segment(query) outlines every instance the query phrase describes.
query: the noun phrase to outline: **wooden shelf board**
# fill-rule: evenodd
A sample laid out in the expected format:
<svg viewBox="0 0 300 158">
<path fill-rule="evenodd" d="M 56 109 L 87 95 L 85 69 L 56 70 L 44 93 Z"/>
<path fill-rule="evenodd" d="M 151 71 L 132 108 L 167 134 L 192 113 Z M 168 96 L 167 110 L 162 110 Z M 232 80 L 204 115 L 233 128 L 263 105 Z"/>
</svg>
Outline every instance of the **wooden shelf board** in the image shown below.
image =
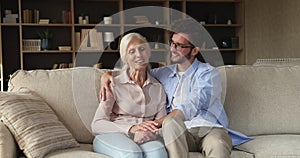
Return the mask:
<svg viewBox="0 0 300 158">
<path fill-rule="evenodd" d="M 199 51 L 219 51 L 223 52 L 234 51 L 242 51 L 242 48 L 222 48 L 218 49 L 202 49 Z"/>
<path fill-rule="evenodd" d="M 24 51 L 24 49 L 22 52 L 27 54 L 31 54 L 38 53 L 36 54 L 42 53 L 40 54 L 45 53 L 73 53 L 73 51 L 67 51 L 53 50 L 48 50 L 34 51 L 26 51 L 28 50 Z"/>
<path fill-rule="evenodd" d="M 170 51 L 168 49 L 151 49 L 152 52 L 163 52 Z"/>
<path fill-rule="evenodd" d="M 105 50 L 101 51 L 93 50 L 82 50 L 78 51 L 75 52 L 79 53 L 100 53 L 104 52 L 109 53 L 115 53 L 120 51 L 118 50 Z"/>
<path fill-rule="evenodd" d="M 243 0 L 186 0 L 186 2 L 201 2 L 214 3 L 218 2 L 223 3 L 238 3 L 242 1 Z"/>
<path fill-rule="evenodd" d="M 167 2 L 167 0 L 139 0 L 139 2 Z M 131 1 L 132 2 L 136 2 L 136 0 L 126 0 L 130 2 Z"/>
<path fill-rule="evenodd" d="M 74 24 L 76 28 L 77 27 L 120 27 L 123 25 L 119 24 L 104 24 L 98 23 L 100 24 Z"/>
<path fill-rule="evenodd" d="M 38 26 L 36 27 L 43 26 L 48 26 L 63 27 L 72 27 L 72 24 L 41 24 L 27 23 L 22 23 L 22 26 Z"/>
<path fill-rule="evenodd" d="M 19 26 L 21 24 L 17 23 L 1 23 L 0 25 L 3 26 Z"/>
<path fill-rule="evenodd" d="M 166 24 L 158 24 L 160 25 L 152 24 L 125 24 L 122 26 L 127 27 L 141 27 L 139 26 L 148 27 L 154 27 L 165 28 L 170 26 Z"/>
<path fill-rule="evenodd" d="M 89 2 L 87 1 L 94 2 L 118 2 L 120 0 L 79 0 L 82 1 L 86 1 Z"/>
<path fill-rule="evenodd" d="M 104 52 L 111 53 L 116 53 L 120 51 L 118 50 L 104 50 Z"/>
<path fill-rule="evenodd" d="M 88 52 L 86 53 L 93 52 L 99 52 L 100 54 L 100 52 L 115 53 L 121 51 L 119 50 L 110 50 L 98 51 L 90 50 L 92 51 L 85 50 L 83 51 L 78 51 L 76 52 L 83 53 Z M 151 49 L 152 52 L 163 52 L 168 51 L 170 50 L 164 49 Z"/>
<path fill-rule="evenodd" d="M 202 26 L 207 27 L 240 27 L 243 25 L 241 24 L 205 24 Z"/>
</svg>

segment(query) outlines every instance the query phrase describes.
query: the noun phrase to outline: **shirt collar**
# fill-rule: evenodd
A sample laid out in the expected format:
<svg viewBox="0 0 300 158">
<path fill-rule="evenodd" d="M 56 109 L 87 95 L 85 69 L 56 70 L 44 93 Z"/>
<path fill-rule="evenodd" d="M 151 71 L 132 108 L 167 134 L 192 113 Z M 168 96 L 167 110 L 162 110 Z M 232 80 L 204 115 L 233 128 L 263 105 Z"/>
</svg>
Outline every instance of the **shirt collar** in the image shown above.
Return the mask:
<svg viewBox="0 0 300 158">
<path fill-rule="evenodd" d="M 197 59 L 195 59 L 191 66 L 187 69 L 183 76 L 191 74 L 194 72 L 196 71 L 194 70 L 197 70 L 200 63 Z"/>
<path fill-rule="evenodd" d="M 131 84 L 135 84 L 135 82 L 131 80 L 130 79 L 127 72 L 128 70 L 129 69 L 125 70 L 122 69 L 122 70 L 119 76 L 120 80 L 119 82 L 122 84 L 131 83 Z M 155 79 L 148 73 L 150 72 L 147 72 L 147 79 L 144 84 L 144 86 L 149 85 L 147 84 L 155 83 Z"/>
<path fill-rule="evenodd" d="M 200 63 L 197 59 L 195 59 L 188 69 L 187 69 L 183 75 L 184 76 L 188 75 L 194 72 L 198 67 Z M 173 64 L 175 65 L 171 65 L 171 68 L 172 72 L 169 76 L 169 77 L 173 77 L 177 76 L 177 64 Z"/>
</svg>

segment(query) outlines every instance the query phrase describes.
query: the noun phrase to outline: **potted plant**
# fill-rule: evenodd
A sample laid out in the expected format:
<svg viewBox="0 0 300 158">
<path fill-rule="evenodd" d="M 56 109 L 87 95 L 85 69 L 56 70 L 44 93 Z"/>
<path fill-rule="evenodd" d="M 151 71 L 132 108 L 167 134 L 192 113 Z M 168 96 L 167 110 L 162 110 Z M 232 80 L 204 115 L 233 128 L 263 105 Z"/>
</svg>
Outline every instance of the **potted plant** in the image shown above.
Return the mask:
<svg viewBox="0 0 300 158">
<path fill-rule="evenodd" d="M 38 34 L 41 40 L 41 46 L 42 50 L 49 50 L 51 47 L 51 39 L 53 36 L 52 32 L 49 31 L 49 29 L 47 29 L 44 31 L 38 32 Z"/>
</svg>

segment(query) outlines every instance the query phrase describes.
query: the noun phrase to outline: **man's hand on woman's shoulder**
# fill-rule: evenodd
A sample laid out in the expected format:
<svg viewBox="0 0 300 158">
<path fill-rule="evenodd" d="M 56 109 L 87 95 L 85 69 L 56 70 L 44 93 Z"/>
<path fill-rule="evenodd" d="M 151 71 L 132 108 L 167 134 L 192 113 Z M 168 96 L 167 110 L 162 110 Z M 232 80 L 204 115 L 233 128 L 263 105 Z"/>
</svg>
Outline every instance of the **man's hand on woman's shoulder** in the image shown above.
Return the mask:
<svg viewBox="0 0 300 158">
<path fill-rule="evenodd" d="M 113 96 L 113 94 L 110 88 L 110 84 L 112 84 L 112 86 L 114 86 L 114 82 L 112 74 L 112 72 L 106 72 L 102 74 L 101 79 L 101 87 L 100 85 L 101 89 L 100 87 L 99 97 L 101 101 L 105 101 L 107 96 L 106 95 L 107 93 L 112 96 Z"/>
</svg>

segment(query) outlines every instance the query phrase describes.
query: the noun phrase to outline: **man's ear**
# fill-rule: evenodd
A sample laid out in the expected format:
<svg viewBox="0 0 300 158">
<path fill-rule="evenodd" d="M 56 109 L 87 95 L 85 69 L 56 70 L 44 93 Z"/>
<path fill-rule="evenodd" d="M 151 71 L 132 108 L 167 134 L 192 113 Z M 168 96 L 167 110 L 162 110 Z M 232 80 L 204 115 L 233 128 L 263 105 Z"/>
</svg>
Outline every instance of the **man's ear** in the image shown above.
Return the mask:
<svg viewBox="0 0 300 158">
<path fill-rule="evenodd" d="M 194 49 L 193 47 L 192 54 L 194 56 L 195 56 L 200 52 L 200 48 L 199 47 L 195 47 Z"/>
</svg>

